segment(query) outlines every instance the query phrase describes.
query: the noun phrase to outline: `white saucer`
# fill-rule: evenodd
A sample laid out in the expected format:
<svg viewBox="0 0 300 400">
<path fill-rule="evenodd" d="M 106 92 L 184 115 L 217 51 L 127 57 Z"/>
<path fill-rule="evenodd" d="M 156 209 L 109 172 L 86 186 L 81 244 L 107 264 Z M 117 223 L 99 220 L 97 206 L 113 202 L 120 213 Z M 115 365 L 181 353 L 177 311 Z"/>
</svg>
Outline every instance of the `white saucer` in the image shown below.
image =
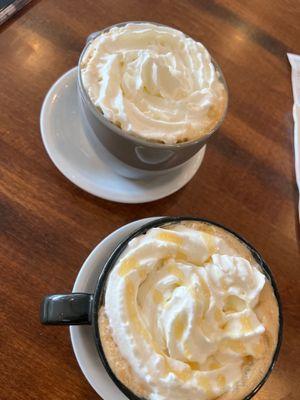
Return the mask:
<svg viewBox="0 0 300 400">
<path fill-rule="evenodd" d="M 128 400 L 126 396 L 121 392 L 108 375 L 101 362 L 94 342 L 93 331 L 91 326 L 71 326 L 70 331 L 72 346 L 79 365 L 86 378 L 95 391 L 105 400 Z M 153 217 L 135 221 L 124 226 L 115 231 L 98 244 L 86 260 L 81 268 L 77 277 L 73 288 L 73 292 L 82 292 L 93 293 L 100 273 L 109 256 L 119 243 L 132 232 L 144 224 L 159 217 Z"/>
<path fill-rule="evenodd" d="M 177 170 L 151 179 L 139 180 L 133 180 L 125 178 L 115 173 L 103 160 L 103 148 L 100 142 L 92 133 L 84 130 L 80 117 L 77 90 L 77 66 L 67 72 L 54 83 L 46 96 L 41 110 L 40 123 L 41 133 L 44 145 L 48 154 L 55 165 L 65 177 L 85 191 L 102 198 L 113 201 L 125 203 L 141 203 L 156 200 L 167 196 L 177 191 L 190 181 L 198 169 L 203 159 L 205 151 L 205 146 L 190 160 Z"/>
</svg>

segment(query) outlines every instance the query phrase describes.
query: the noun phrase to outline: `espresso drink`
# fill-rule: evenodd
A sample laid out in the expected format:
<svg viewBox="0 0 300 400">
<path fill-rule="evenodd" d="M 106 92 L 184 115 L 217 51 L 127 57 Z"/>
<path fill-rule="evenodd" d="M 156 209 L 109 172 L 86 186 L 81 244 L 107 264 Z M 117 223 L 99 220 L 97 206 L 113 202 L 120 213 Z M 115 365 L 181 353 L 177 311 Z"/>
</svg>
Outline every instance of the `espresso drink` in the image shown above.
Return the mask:
<svg viewBox="0 0 300 400">
<path fill-rule="evenodd" d="M 207 223 L 186 221 L 176 224 L 151 229 L 145 234 L 132 239 L 109 275 L 105 296 L 105 303 L 99 311 L 99 330 L 105 354 L 112 370 L 121 382 L 138 396 L 153 400 L 177 400 L 204 399 L 241 400 L 261 381 L 270 366 L 277 343 L 279 325 L 278 305 L 271 285 L 252 256 L 250 250 L 237 238 L 223 229 Z"/>
<path fill-rule="evenodd" d="M 171 144 L 195 140 L 211 132 L 223 117 L 227 102 L 227 91 L 221 78 L 214 66 L 207 50 L 202 44 L 188 37 L 184 33 L 169 27 L 148 23 L 129 23 L 120 27 L 114 27 L 96 37 L 88 46 L 83 56 L 80 68 L 83 86 L 93 104 L 102 112 L 105 117 L 128 133 L 149 141 Z"/>
</svg>

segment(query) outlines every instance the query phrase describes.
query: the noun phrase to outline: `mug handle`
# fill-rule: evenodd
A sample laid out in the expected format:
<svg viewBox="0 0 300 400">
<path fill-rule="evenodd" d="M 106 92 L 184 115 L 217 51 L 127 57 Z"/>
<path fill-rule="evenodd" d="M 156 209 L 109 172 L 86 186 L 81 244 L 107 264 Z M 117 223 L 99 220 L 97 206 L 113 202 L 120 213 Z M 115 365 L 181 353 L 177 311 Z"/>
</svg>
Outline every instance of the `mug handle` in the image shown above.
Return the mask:
<svg viewBox="0 0 300 400">
<path fill-rule="evenodd" d="M 93 294 L 83 293 L 72 293 L 70 294 L 55 294 L 46 296 L 41 304 L 40 313 L 40 319 L 42 324 L 47 325 L 92 325 L 92 318 Z"/>
</svg>

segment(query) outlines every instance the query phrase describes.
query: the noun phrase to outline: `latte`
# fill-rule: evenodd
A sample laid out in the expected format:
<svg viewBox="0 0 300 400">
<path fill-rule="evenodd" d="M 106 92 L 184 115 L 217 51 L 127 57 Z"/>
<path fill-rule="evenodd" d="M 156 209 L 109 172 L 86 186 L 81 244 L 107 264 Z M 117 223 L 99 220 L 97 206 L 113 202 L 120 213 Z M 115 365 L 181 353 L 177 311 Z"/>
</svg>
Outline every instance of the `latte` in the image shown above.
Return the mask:
<svg viewBox="0 0 300 400">
<path fill-rule="evenodd" d="M 149 23 L 129 23 L 123 26 L 116 26 L 94 38 L 88 46 L 82 58 L 80 68 L 83 85 L 92 103 L 109 120 L 130 134 L 149 141 L 168 144 L 174 144 L 198 139 L 210 133 L 218 124 L 223 117 L 227 104 L 227 91 L 219 72 L 216 68 L 207 49 L 200 43 L 188 37 L 183 33 L 170 27 Z"/>
<path fill-rule="evenodd" d="M 104 351 L 111 369 L 121 382 L 138 396 L 152 400 L 177 400 L 204 399 L 241 400 L 259 384 L 270 366 L 277 343 L 278 331 L 278 305 L 271 285 L 246 245 L 233 235 L 220 228 L 208 223 L 184 221 L 180 223 L 151 229 L 145 234 L 132 239 L 110 273 L 107 284 L 104 303 L 99 312 L 99 330 Z"/>
</svg>

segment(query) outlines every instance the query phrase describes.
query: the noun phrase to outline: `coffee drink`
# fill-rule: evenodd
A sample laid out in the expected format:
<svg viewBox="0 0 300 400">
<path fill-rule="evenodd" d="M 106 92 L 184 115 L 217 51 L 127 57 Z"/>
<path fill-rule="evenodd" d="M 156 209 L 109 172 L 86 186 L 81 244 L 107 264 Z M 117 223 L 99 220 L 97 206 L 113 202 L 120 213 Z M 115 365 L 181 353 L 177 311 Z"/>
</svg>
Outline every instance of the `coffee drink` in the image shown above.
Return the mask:
<svg viewBox="0 0 300 400">
<path fill-rule="evenodd" d="M 99 330 L 104 353 L 113 372 L 122 383 L 138 396 L 152 400 L 204 400 L 208 399 L 241 400 L 259 384 L 269 369 L 277 343 L 279 324 L 279 314 L 278 305 L 271 284 L 253 257 L 248 247 L 232 234 L 212 224 L 201 222 L 183 221 L 178 223 L 150 229 L 146 233 L 131 240 L 111 271 L 107 282 L 104 305 L 99 309 Z"/>
<path fill-rule="evenodd" d="M 227 104 L 227 91 L 219 72 L 216 68 L 207 49 L 200 43 L 195 41 L 176 29 L 152 23 L 129 23 L 123 26 L 116 26 L 100 34 L 89 43 L 81 60 L 80 69 L 83 86 L 91 101 L 106 118 L 130 134 L 148 141 L 169 144 L 175 144 L 199 139 L 213 131 L 223 117 Z"/>
</svg>

